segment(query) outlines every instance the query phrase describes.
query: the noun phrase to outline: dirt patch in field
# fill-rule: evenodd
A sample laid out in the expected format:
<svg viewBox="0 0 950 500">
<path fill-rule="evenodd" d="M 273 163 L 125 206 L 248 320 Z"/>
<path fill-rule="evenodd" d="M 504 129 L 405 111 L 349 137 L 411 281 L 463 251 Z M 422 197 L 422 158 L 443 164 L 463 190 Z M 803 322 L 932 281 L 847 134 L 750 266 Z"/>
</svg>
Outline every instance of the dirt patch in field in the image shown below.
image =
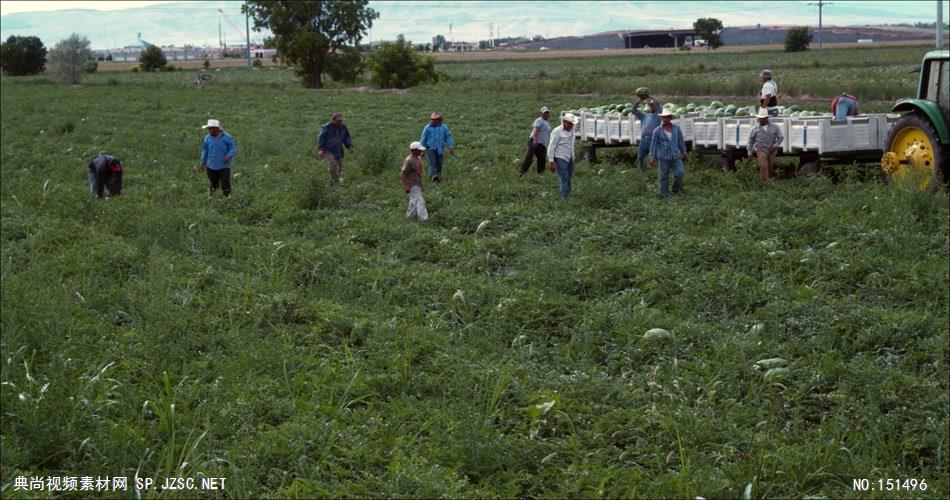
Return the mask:
<svg viewBox="0 0 950 500">
<path fill-rule="evenodd" d="M 681 51 L 675 48 L 650 48 L 646 49 L 611 49 L 589 50 L 510 51 L 483 51 L 448 53 L 432 53 L 438 62 L 482 61 L 534 59 L 606 57 L 648 55 L 659 54 L 689 54 L 707 51 L 699 48 L 688 51 Z M 824 43 L 823 48 L 865 48 L 924 45 L 933 43 L 932 38 L 927 40 L 862 43 Z M 765 51 L 779 51 L 784 50 L 784 46 L 779 44 L 759 45 L 725 46 L 710 52 L 721 53 L 739 53 Z"/>
</svg>

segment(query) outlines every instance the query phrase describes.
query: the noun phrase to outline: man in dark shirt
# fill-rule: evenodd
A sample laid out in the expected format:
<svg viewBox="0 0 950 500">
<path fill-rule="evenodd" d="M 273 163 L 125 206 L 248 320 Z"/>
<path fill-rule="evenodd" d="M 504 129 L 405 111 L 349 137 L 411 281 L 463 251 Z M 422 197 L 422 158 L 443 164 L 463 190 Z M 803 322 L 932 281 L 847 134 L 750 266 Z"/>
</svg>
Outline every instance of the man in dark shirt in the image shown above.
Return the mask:
<svg viewBox="0 0 950 500">
<path fill-rule="evenodd" d="M 325 160 L 327 164 L 331 179 L 331 184 L 337 184 L 342 182 L 342 166 L 344 153 L 342 148 L 346 147 L 352 154 L 353 146 L 348 129 L 343 123 L 343 118 L 341 113 L 333 113 L 331 117 L 331 121 L 322 126 L 318 135 L 317 146 L 319 157 Z"/>
<path fill-rule="evenodd" d="M 115 197 L 121 195 L 122 183 L 122 166 L 120 160 L 111 155 L 105 154 L 101 154 L 89 162 L 88 167 L 88 177 L 92 194 L 99 198 L 103 197 L 104 188 L 108 188 L 110 197 Z"/>
</svg>

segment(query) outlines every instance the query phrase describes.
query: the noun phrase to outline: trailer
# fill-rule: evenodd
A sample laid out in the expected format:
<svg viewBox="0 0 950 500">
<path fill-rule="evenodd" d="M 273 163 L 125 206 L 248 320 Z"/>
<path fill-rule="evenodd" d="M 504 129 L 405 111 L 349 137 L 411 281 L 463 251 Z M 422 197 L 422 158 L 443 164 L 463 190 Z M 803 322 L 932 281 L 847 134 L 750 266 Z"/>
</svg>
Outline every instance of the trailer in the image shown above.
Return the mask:
<svg viewBox="0 0 950 500">
<path fill-rule="evenodd" d="M 879 162 L 890 127 L 900 118 L 900 114 L 866 114 L 837 121 L 830 115 L 802 117 L 777 116 L 769 118 L 783 133 L 784 141 L 778 155 L 799 158 L 798 173 L 812 173 L 818 171 L 822 164 L 851 164 L 855 162 Z M 688 151 L 700 154 L 718 155 L 721 170 L 734 169 L 736 161 L 746 157 L 748 136 L 758 120 L 755 116 L 732 117 L 703 116 L 702 113 L 694 112 L 675 117 L 672 121 L 681 128 Z M 585 142 L 581 156 L 596 164 L 598 149 L 638 146 L 640 138 L 640 121 L 633 113 L 627 116 L 582 113 L 574 129 L 575 137 Z"/>
</svg>

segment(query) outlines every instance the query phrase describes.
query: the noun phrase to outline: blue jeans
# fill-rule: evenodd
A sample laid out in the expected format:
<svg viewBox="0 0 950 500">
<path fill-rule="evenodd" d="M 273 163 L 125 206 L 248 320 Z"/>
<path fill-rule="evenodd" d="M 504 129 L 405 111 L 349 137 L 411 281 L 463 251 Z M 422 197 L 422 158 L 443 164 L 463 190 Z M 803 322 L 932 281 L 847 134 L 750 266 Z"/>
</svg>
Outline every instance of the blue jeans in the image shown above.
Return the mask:
<svg viewBox="0 0 950 500">
<path fill-rule="evenodd" d="M 571 189 L 571 180 L 574 169 L 574 163 L 573 159 L 569 160 L 559 159 L 561 158 L 554 158 L 556 171 L 560 179 L 560 191 L 562 198 L 566 199 L 569 197 Z"/>
<path fill-rule="evenodd" d="M 670 195 L 669 184 L 669 175 L 672 170 L 673 181 L 672 190 L 674 194 L 678 192 L 682 189 L 685 170 L 682 158 L 673 160 L 657 160 L 659 168 L 658 172 L 659 192 L 662 197 L 666 197 Z"/>
<path fill-rule="evenodd" d="M 645 164 L 649 155 L 650 145 L 651 147 L 652 138 L 645 138 L 641 137 L 638 147 L 637 154 L 637 164 L 641 171 L 645 171 Z"/>
<path fill-rule="evenodd" d="M 847 97 L 842 96 L 837 101 L 834 119 L 837 120 L 844 120 L 849 116 L 856 115 L 857 102 Z"/>
<path fill-rule="evenodd" d="M 440 154 L 434 150 L 427 150 L 426 152 L 428 160 L 428 167 L 430 176 L 441 175 L 442 169 L 443 164 L 444 154 Z"/>
</svg>

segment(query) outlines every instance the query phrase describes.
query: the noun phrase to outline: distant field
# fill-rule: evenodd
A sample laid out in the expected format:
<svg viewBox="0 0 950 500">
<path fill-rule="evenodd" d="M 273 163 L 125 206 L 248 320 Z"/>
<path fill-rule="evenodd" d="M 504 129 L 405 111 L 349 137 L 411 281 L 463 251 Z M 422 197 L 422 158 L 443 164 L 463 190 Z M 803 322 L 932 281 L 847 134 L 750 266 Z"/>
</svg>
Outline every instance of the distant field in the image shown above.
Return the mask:
<svg viewBox="0 0 950 500">
<path fill-rule="evenodd" d="M 884 110 L 890 100 L 914 93 L 922 46 L 798 53 L 767 52 L 572 58 L 531 61 L 439 62 L 445 82 L 404 92 L 371 90 L 333 81 L 322 91 L 303 89 L 289 69 L 220 69 L 207 86 L 194 86 L 195 70 L 160 73 L 99 72 L 80 86 L 53 85 L 41 77 L 0 79 L 0 490 L 4 499 L 47 496 L 14 487 L 19 477 L 139 477 L 225 477 L 224 491 L 141 492 L 147 498 L 479 497 L 560 498 L 700 497 L 946 498 L 950 492 L 950 206 L 947 193 L 918 193 L 884 183 L 878 165 L 846 165 L 835 181 L 823 176 L 780 179 L 768 190 L 757 186 L 755 167 L 741 161 L 734 173 L 720 174 L 709 158 L 689 157 L 684 195 L 660 201 L 655 176 L 632 165 L 633 149 L 610 152 L 599 166 L 578 162 L 571 200 L 560 201 L 554 174 L 516 176 L 531 123 L 542 103 L 558 110 L 619 100 L 644 84 L 668 100 L 706 99 L 713 95 L 750 100 L 761 68 L 772 67 L 786 96 L 824 109 L 831 95 L 849 88 Z M 442 111 L 459 147 L 446 161 L 444 183 L 424 186 L 432 220 L 422 223 L 404 220 L 407 198 L 397 177 L 400 163 L 433 110 Z M 208 198 L 206 174 L 195 170 L 206 119 L 217 117 L 238 142 L 232 198 Z M 335 110 L 343 112 L 356 146 L 345 160 L 344 185 L 331 189 L 313 150 L 317 130 Z M 101 150 L 125 159 L 125 190 L 118 200 L 92 200 L 86 182 L 86 162 Z M 905 478 L 901 492 L 855 491 L 855 478 L 874 486 Z M 644 335 L 652 328 L 666 329 L 671 336 Z M 95 496 L 132 498 L 129 491 Z"/>
<path fill-rule="evenodd" d="M 631 56 L 665 54 L 684 54 L 684 52 L 674 48 L 650 48 L 646 49 L 614 49 L 592 50 L 558 50 L 536 51 L 501 50 L 447 53 L 433 53 L 438 61 L 467 61 L 536 59 L 561 58 L 579 58 L 602 57 Z M 916 41 L 884 42 L 876 42 L 869 44 L 847 43 L 823 43 L 823 49 L 863 49 L 887 47 L 918 46 L 934 43 L 932 39 Z M 688 53 L 739 53 L 783 50 L 781 46 L 775 45 L 744 45 L 740 46 L 724 46 L 714 51 L 701 48 L 694 48 Z"/>
</svg>

